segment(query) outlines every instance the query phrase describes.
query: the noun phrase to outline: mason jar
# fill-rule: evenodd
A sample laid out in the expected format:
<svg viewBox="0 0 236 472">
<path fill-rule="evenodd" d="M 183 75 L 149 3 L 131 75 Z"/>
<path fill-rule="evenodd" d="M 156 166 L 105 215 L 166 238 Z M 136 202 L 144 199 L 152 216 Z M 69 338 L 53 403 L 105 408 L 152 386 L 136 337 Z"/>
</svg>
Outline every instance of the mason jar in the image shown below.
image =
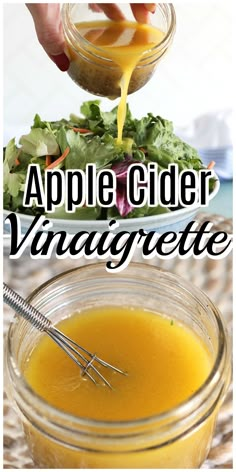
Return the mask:
<svg viewBox="0 0 236 472">
<path fill-rule="evenodd" d="M 66 44 L 66 52 L 71 62 L 68 72 L 70 76 L 80 87 L 93 94 L 106 97 L 113 98 L 120 96 L 120 88 L 119 84 L 122 74 L 120 67 L 111 59 L 105 56 L 103 48 L 94 45 L 83 37 L 75 26 L 79 22 L 100 20 L 108 20 L 104 13 L 96 13 L 90 10 L 88 4 L 68 3 L 62 5 L 62 20 Z M 143 54 L 141 59 L 136 66 L 131 77 L 128 92 L 130 94 L 136 91 L 145 85 L 152 76 L 157 65 L 169 48 L 174 35 L 176 22 L 175 11 L 172 4 L 164 3 L 157 3 L 155 14 L 151 15 L 152 25 L 163 32 L 164 36 L 161 42 L 150 49 Z M 117 4 L 121 10 L 125 11 L 126 18 L 130 21 L 134 21 L 129 4 Z"/>
<path fill-rule="evenodd" d="M 175 408 L 158 415 L 132 421 L 112 422 L 81 418 L 67 413 L 51 406 L 33 391 L 24 378 L 24 368 L 32 351 L 44 334 L 40 333 L 26 321 L 16 315 L 9 329 L 6 347 L 6 374 L 7 390 L 20 416 L 31 455 L 37 468 L 112 468 L 147 468 L 168 469 L 199 468 L 205 459 L 209 451 L 217 415 L 230 381 L 231 368 L 230 359 L 230 351 L 225 325 L 218 310 L 203 292 L 180 277 L 145 264 L 132 263 L 122 272 L 113 274 L 107 273 L 103 263 L 85 266 L 58 275 L 34 291 L 27 301 L 31 303 L 54 323 L 67 317 L 76 312 L 95 307 L 114 306 L 127 306 L 159 313 L 181 323 L 197 334 L 200 340 L 212 355 L 212 369 L 204 384 L 189 398 Z"/>
</svg>

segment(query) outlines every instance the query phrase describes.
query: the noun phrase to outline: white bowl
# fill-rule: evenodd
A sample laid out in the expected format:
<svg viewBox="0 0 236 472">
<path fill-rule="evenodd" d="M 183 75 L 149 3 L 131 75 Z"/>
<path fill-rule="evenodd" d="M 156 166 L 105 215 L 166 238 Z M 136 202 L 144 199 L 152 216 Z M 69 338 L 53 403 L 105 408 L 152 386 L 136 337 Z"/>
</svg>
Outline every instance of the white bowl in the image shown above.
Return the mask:
<svg viewBox="0 0 236 472">
<path fill-rule="evenodd" d="M 116 233 L 122 230 L 129 231 L 136 231 L 142 229 L 149 231 L 155 231 L 162 234 L 168 231 L 178 232 L 184 229 L 189 222 L 193 220 L 201 206 L 198 203 L 188 207 L 167 213 L 146 217 L 127 219 L 116 219 L 120 226 L 112 232 Z M 49 229 L 55 232 L 63 230 L 70 234 L 75 234 L 81 231 L 96 231 L 101 233 L 109 229 L 108 224 L 110 220 L 76 220 L 49 218 L 47 217 L 54 225 Z M 26 233 L 34 219 L 34 217 L 20 213 L 16 213 L 19 215 L 21 222 L 21 230 L 22 234 Z M 210 195 L 210 201 L 214 198 L 220 187 L 218 178 L 215 183 L 215 187 L 213 191 Z M 4 234 L 10 234 L 10 225 L 4 222 Z M 13 212 L 4 210 L 4 219 Z"/>
</svg>

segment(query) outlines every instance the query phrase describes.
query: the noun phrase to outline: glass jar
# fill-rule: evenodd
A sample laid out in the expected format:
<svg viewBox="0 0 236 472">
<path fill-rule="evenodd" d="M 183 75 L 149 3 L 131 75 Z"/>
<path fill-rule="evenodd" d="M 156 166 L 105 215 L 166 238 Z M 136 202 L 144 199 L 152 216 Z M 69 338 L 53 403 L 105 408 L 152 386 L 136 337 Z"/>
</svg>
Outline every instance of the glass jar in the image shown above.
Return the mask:
<svg viewBox="0 0 236 472">
<path fill-rule="evenodd" d="M 121 78 L 122 72 L 119 66 L 112 60 L 104 56 L 104 51 L 99 47 L 92 44 L 81 35 L 75 25 L 77 22 L 101 20 L 107 19 L 106 15 L 101 13 L 96 13 L 90 10 L 88 4 L 69 4 L 62 5 L 62 20 L 66 44 L 66 52 L 71 61 L 68 72 L 71 78 L 82 88 L 96 95 L 114 98 L 120 96 L 120 89 L 119 82 Z M 164 4 L 158 3 L 156 7 L 156 12 L 152 16 L 152 25 L 162 31 L 165 35 L 162 41 L 150 50 L 143 54 L 142 58 L 135 68 L 130 81 L 128 93 L 130 94 L 136 91 L 145 85 L 151 77 L 157 64 L 161 58 L 167 51 L 172 41 L 174 34 L 176 21 L 174 8 L 172 4 Z M 134 21 L 129 4 L 117 4 L 124 13 L 127 20 Z"/>
<path fill-rule="evenodd" d="M 66 272 L 54 278 L 37 289 L 28 299 L 32 304 L 55 323 L 76 311 L 99 306 L 132 306 L 156 312 L 158 306 L 158 312 L 184 324 L 195 331 L 213 355 L 213 366 L 210 374 L 205 383 L 189 399 L 173 409 L 162 414 L 144 419 L 126 422 L 105 422 L 79 418 L 61 411 L 51 406 L 36 394 L 25 381 L 23 371 L 30 354 L 42 334 L 21 318 L 16 317 L 10 327 L 6 349 L 6 364 L 7 388 L 21 417 L 26 437 L 35 465 L 40 468 L 198 468 L 207 456 L 211 443 L 216 417 L 230 381 L 230 351 L 224 324 L 217 309 L 203 292 L 177 276 L 148 265 L 132 263 L 124 272 L 113 274 L 107 273 L 103 264 L 94 264 Z"/>
</svg>

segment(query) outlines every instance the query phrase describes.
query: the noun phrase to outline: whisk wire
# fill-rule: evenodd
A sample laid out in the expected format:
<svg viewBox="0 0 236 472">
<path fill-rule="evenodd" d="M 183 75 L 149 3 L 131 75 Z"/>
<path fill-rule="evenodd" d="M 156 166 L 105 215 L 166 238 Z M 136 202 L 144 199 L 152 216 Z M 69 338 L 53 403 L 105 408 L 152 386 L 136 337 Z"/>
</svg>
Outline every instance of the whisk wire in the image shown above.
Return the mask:
<svg viewBox="0 0 236 472">
<path fill-rule="evenodd" d="M 90 352 L 86 349 L 78 344 L 52 325 L 51 321 L 25 300 L 18 294 L 4 283 L 3 284 L 3 298 L 5 303 L 6 303 L 29 322 L 36 328 L 41 331 L 43 331 L 50 336 L 53 341 L 57 343 L 63 350 L 80 368 L 82 372 L 82 375 L 86 375 L 94 384 L 98 385 L 98 383 L 91 373 L 91 370 L 99 379 L 103 381 L 105 385 L 112 389 L 111 385 L 108 381 L 94 365 L 94 361 L 99 365 L 103 366 L 123 375 L 127 375 L 127 373 L 98 357 L 97 355 Z"/>
<path fill-rule="evenodd" d="M 89 356 L 94 358 L 94 360 L 95 360 L 103 366 L 111 369 L 121 374 L 126 375 L 127 375 L 127 373 L 109 363 L 100 358 L 95 354 L 93 354 L 89 351 L 83 347 L 79 345 L 73 340 L 65 335 L 65 334 L 60 332 L 57 328 L 54 327 L 53 330 L 57 331 L 61 335 L 66 339 L 72 344 L 78 348 Z"/>
<path fill-rule="evenodd" d="M 106 379 L 98 370 L 93 364 L 94 361 L 98 361 L 96 354 L 93 354 L 87 350 L 83 348 L 78 344 L 59 330 L 51 326 L 47 331 L 50 336 L 57 342 L 59 341 L 60 346 L 66 347 L 68 349 L 64 349 L 68 354 L 71 358 L 73 360 L 81 367 L 82 371 L 82 375 L 87 375 L 93 380 L 95 384 L 97 384 L 96 380 L 89 374 L 88 369 L 91 368 L 109 388 L 112 388 L 110 383 Z M 88 359 L 79 352 L 78 349 L 86 353 L 90 357 Z M 80 363 L 77 358 L 79 357 L 85 364 Z M 76 350 L 73 345 L 77 347 Z"/>
<path fill-rule="evenodd" d="M 80 368 L 82 372 L 84 371 L 84 367 L 82 363 L 75 357 L 64 342 L 58 337 L 54 336 L 51 330 L 47 330 L 47 333 L 60 348 L 77 364 Z M 92 380 L 94 384 L 97 384 L 96 380 L 93 378 L 89 372 L 86 372 L 87 376 Z M 78 353 L 76 350 L 76 354 L 78 355 Z"/>
</svg>

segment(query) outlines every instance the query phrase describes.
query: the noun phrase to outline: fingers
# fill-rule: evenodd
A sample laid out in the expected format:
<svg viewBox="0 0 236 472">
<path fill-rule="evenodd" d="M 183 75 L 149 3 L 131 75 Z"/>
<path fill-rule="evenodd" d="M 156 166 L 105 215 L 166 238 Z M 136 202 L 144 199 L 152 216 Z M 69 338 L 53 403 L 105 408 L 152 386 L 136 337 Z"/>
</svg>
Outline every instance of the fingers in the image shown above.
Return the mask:
<svg viewBox="0 0 236 472">
<path fill-rule="evenodd" d="M 96 9 L 98 6 L 99 10 L 97 9 L 95 10 L 94 7 L 95 4 L 90 4 L 93 11 L 100 11 L 98 10 L 103 11 L 108 18 L 113 21 L 120 21 L 125 20 L 125 17 L 122 12 L 116 4 L 106 4 L 100 3 L 96 5 Z"/>
<path fill-rule="evenodd" d="M 137 22 L 142 23 L 149 23 L 150 21 L 149 16 L 149 12 L 145 4 L 139 3 L 141 4 L 135 3 L 131 3 L 130 5 L 135 19 L 136 19 Z"/>
<path fill-rule="evenodd" d="M 145 3 L 144 5 L 147 10 L 152 13 L 155 13 L 156 9 L 156 4 L 154 3 L 149 3 L 151 4 Z"/>
<path fill-rule="evenodd" d="M 137 21 L 141 23 L 149 23 L 150 21 L 149 13 L 155 13 L 156 9 L 156 3 L 131 3 L 131 8 L 134 16 Z M 121 21 L 126 19 L 122 12 L 116 4 L 107 4 L 109 3 L 103 4 L 102 3 L 96 4 L 92 3 L 90 6 L 91 10 L 95 12 L 104 12 L 107 17 L 111 20 L 116 21 Z"/>
<path fill-rule="evenodd" d="M 30 12 L 33 18 L 38 39 L 40 43 L 43 47 L 48 55 L 59 68 L 60 70 L 65 71 L 69 68 L 70 63 L 64 51 L 65 42 L 64 38 L 60 12 L 60 4 L 47 4 L 39 3 L 41 4 L 32 3 L 26 5 Z"/>
<path fill-rule="evenodd" d="M 99 6 L 99 5 L 95 3 L 91 3 L 90 2 L 89 7 L 93 12 L 102 12 L 102 10 Z"/>
<path fill-rule="evenodd" d="M 70 62 L 64 51 L 65 43 L 61 21 L 60 10 L 60 4 L 56 3 L 30 3 L 26 5 L 30 12 L 33 18 L 38 39 L 41 44 L 49 56 L 62 71 L 66 71 L 69 67 Z M 101 3 L 97 4 L 91 3 L 90 8 L 97 13 L 103 11 L 110 20 L 117 21 L 125 20 L 125 17 L 119 7 L 115 4 L 106 4 Z M 137 4 L 131 4 L 131 9 L 136 20 L 141 23 L 149 23 L 149 12 L 154 13 L 156 8 L 156 4 Z"/>
</svg>

